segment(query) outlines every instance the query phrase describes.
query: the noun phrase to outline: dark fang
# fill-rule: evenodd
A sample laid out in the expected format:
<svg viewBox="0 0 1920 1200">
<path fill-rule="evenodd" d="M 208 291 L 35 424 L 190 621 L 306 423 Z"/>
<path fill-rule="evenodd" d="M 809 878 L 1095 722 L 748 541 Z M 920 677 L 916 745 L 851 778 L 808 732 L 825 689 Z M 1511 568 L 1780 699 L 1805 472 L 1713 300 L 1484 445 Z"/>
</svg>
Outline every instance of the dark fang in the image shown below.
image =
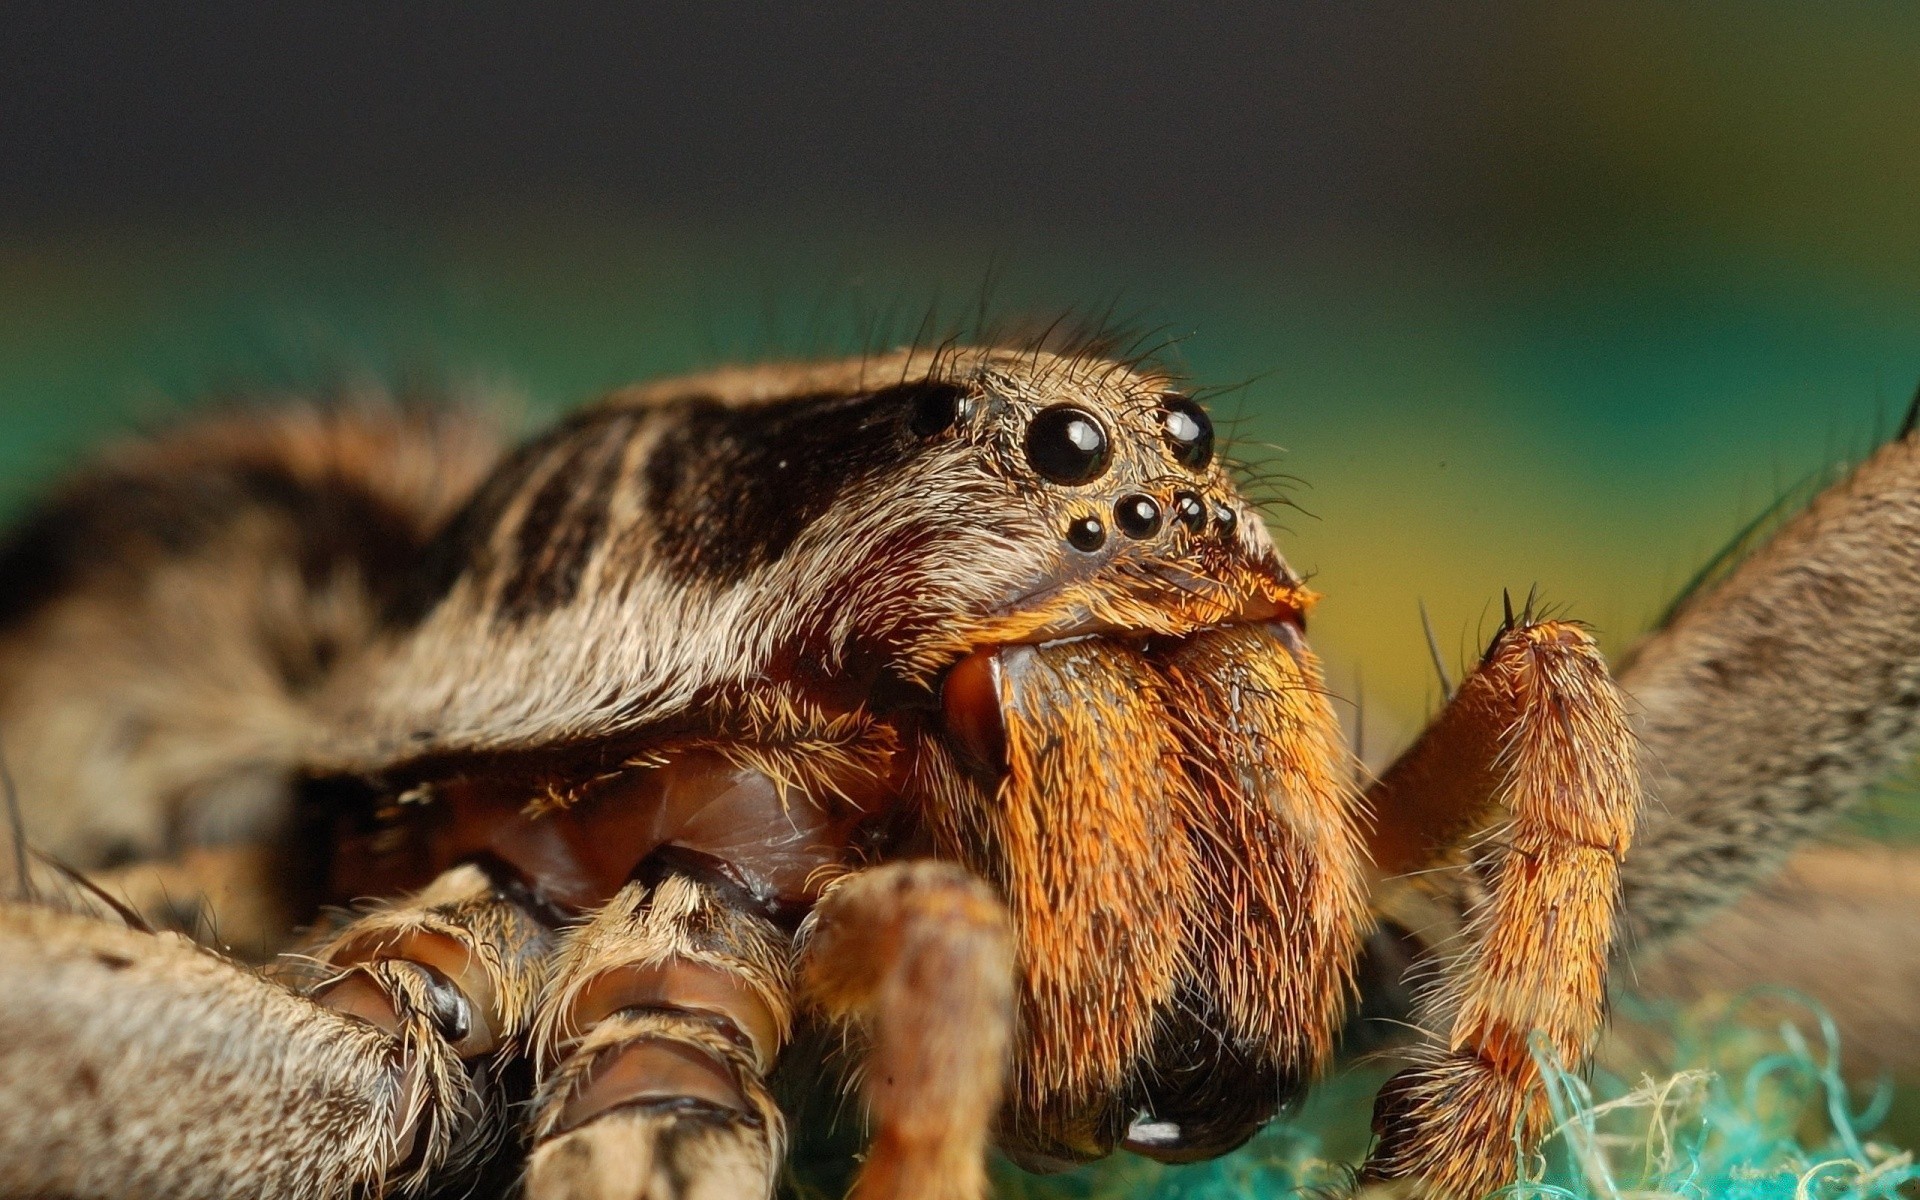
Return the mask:
<svg viewBox="0 0 1920 1200">
<path fill-rule="evenodd" d="M 1096 418 L 1084 410 L 1068 405 L 1060 405 L 1045 409 L 1035 416 L 1028 429 L 1025 442 L 1026 456 L 1033 469 L 1043 477 L 1056 483 L 1071 485 L 1088 483 L 1104 474 L 1111 462 L 1111 448 L 1105 431 Z"/>
<path fill-rule="evenodd" d="M 1173 502 L 1173 518 L 1191 532 L 1197 534 L 1203 530 L 1207 517 L 1206 508 L 1198 496 L 1189 492 L 1180 492 L 1175 495 Z"/>
<path fill-rule="evenodd" d="M 411 963 L 426 977 L 427 985 L 424 990 L 431 1007 L 428 1014 L 436 1029 L 447 1042 L 455 1045 L 465 1040 L 472 1028 L 472 1010 L 467 996 L 439 970 L 424 963 Z"/>
<path fill-rule="evenodd" d="M 975 764 L 991 773 L 998 774 L 1006 769 L 1004 721 L 1001 710 L 998 652 L 991 650 L 972 653 L 953 667 L 942 687 L 942 705 L 948 729 Z"/>
<path fill-rule="evenodd" d="M 1171 395 L 1164 400 L 1161 420 L 1172 455 L 1178 463 L 1194 471 L 1204 470 L 1211 462 L 1214 450 L 1214 431 L 1209 417 L 1201 407 L 1189 398 Z"/>
<path fill-rule="evenodd" d="M 1125 533 L 1132 538 L 1141 539 L 1153 536 L 1160 530 L 1162 523 L 1161 509 L 1153 498 L 1144 494 L 1134 494 L 1121 499 L 1115 506 L 1116 522 Z"/>
<path fill-rule="evenodd" d="M 1105 543 L 1107 534 L 1104 524 L 1098 517 L 1088 516 L 1071 521 L 1067 531 L 1067 539 L 1075 549 L 1089 553 L 1100 549 Z"/>
</svg>

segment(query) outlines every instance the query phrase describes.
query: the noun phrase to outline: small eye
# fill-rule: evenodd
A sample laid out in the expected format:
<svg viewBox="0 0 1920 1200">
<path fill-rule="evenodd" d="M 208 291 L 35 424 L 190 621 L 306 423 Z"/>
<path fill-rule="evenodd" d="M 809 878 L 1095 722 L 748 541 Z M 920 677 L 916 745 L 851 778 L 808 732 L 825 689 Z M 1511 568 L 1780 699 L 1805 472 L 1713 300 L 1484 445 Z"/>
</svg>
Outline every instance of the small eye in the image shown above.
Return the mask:
<svg viewBox="0 0 1920 1200">
<path fill-rule="evenodd" d="M 1224 504 L 1214 504 L 1214 517 L 1221 534 L 1230 535 L 1235 529 L 1237 522 L 1237 513 L 1231 508 Z"/>
<path fill-rule="evenodd" d="M 1059 405 L 1042 410 L 1030 423 L 1025 440 L 1026 458 L 1037 473 L 1054 482 L 1071 485 L 1091 482 L 1106 472 L 1111 460 L 1111 449 L 1105 430 L 1091 414 L 1073 406 Z"/>
<path fill-rule="evenodd" d="M 1173 519 L 1193 533 L 1200 533 L 1205 525 L 1207 517 L 1206 506 L 1194 492 L 1176 492 L 1173 503 Z"/>
<path fill-rule="evenodd" d="M 1136 539 L 1151 537 L 1160 530 L 1162 523 L 1161 509 L 1153 498 L 1144 494 L 1135 494 L 1123 498 L 1116 503 L 1115 510 L 1116 522 L 1127 535 Z"/>
<path fill-rule="evenodd" d="M 913 399 L 908 425 L 914 433 L 925 438 L 936 437 L 946 432 L 959 423 L 965 412 L 964 398 L 960 390 L 950 385 L 933 384 L 920 389 Z"/>
<path fill-rule="evenodd" d="M 1077 519 L 1070 523 L 1067 530 L 1067 540 L 1075 549 L 1089 553 L 1096 551 L 1104 545 L 1107 536 L 1104 524 L 1098 517 L 1086 516 Z"/>
<path fill-rule="evenodd" d="M 1212 461 L 1214 449 L 1214 430 L 1211 420 L 1204 410 L 1191 399 L 1178 395 L 1165 397 L 1160 420 L 1172 454 L 1177 462 L 1193 471 L 1203 471 Z"/>
</svg>

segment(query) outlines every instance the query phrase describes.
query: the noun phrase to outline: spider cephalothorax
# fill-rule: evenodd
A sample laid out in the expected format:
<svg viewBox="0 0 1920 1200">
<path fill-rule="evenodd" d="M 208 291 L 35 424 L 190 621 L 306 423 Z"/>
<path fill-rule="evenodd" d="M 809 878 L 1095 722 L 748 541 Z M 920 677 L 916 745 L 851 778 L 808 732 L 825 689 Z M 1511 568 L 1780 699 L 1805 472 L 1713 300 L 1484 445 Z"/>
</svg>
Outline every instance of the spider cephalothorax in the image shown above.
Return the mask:
<svg viewBox="0 0 1920 1200">
<path fill-rule="evenodd" d="M 21 769 L 31 822 L 52 804 L 74 813 L 54 850 L 84 857 L 103 830 L 128 829 L 132 853 L 179 863 L 117 886 L 196 896 L 267 941 L 322 903 L 379 902 L 321 923 L 292 991 L 177 944 L 29 908 L 0 944 L 27 964 L 0 991 L 0 1030 L 41 1029 L 12 1074 L 31 1081 L 59 1062 L 98 1080 L 137 1059 L 151 1080 L 200 1071 L 191 1119 L 150 1119 L 154 1095 L 116 1082 L 106 1099 L 37 1094 L 22 1103 L 56 1123 L 28 1148 L 0 1136 L 0 1183 L 15 1193 L 198 1195 L 509 1186 L 536 1196 L 766 1195 L 785 1140 L 767 1076 L 806 1029 L 853 1034 L 874 1134 L 859 1186 L 865 1195 L 979 1197 L 989 1136 L 1027 1167 L 1048 1168 L 1127 1149 L 1174 1161 L 1222 1154 L 1243 1141 L 1330 1058 L 1376 906 L 1454 946 L 1433 978 L 1423 1018 L 1435 1032 L 1384 1096 L 1373 1171 L 1458 1197 L 1499 1185 L 1544 1123 L 1534 1053 L 1582 1060 L 1596 1035 L 1639 779 L 1626 710 L 1589 636 L 1572 624 L 1511 618 L 1423 739 L 1385 777 L 1362 789 L 1304 634 L 1310 594 L 1233 482 L 1205 413 L 1166 371 L 1086 353 L 946 348 L 836 362 L 735 369 L 618 392 L 488 467 L 461 426 L 373 409 L 231 419 L 119 459 L 31 523 L 0 570 L 37 588 L 7 613 L 0 710 L 29 736 Z M 101 970 L 143 1017 L 82 1038 L 68 1010 Z M 97 1111 L 152 1132 L 96 1150 L 75 1134 Z"/>
</svg>

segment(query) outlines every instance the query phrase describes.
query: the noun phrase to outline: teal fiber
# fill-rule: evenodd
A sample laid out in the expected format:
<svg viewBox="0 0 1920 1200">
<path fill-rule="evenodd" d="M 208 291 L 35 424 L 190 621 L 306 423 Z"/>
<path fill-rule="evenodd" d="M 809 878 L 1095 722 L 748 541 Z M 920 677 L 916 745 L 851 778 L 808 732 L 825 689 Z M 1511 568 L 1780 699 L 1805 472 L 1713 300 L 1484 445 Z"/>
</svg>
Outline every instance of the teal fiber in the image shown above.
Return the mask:
<svg viewBox="0 0 1920 1200">
<path fill-rule="evenodd" d="M 1765 987 L 1712 1007 L 1688 1010 L 1621 999 L 1622 1021 L 1663 1034 L 1672 1047 L 1671 1060 L 1634 1083 L 1600 1070 L 1585 1078 L 1566 1070 L 1538 1034 L 1532 1048 L 1547 1085 L 1553 1131 L 1536 1153 L 1522 1162 L 1522 1179 L 1492 1194 L 1494 1200 L 1894 1200 L 1920 1180 L 1913 1152 L 1880 1144 L 1870 1135 L 1888 1115 L 1894 1092 L 1885 1080 L 1861 1102 L 1840 1074 L 1840 1038 L 1831 1018 L 1812 1001 L 1783 989 Z M 1332 1151 L 1329 1142 L 1349 1142 L 1380 1075 L 1335 1077 L 1302 1115 L 1274 1124 L 1240 1151 L 1210 1163 L 1174 1168 L 1123 1155 L 1053 1179 L 1027 1176 L 1004 1164 L 996 1174 L 997 1193 L 1011 1200 L 1238 1200 L 1301 1194 L 1344 1195 L 1353 1179 L 1351 1146 Z M 1757 1011 L 1761 1003 L 1789 1008 L 1791 1019 L 1776 1019 Z"/>
<path fill-rule="evenodd" d="M 1564 1070 L 1542 1038 L 1533 1047 L 1548 1088 L 1556 1130 L 1544 1147 L 1539 1180 L 1503 1189 L 1502 1198 L 1551 1195 L 1561 1200 L 1848 1200 L 1895 1196 L 1903 1185 L 1920 1178 L 1911 1153 L 1884 1147 L 1868 1137 L 1889 1111 L 1893 1091 L 1884 1081 L 1857 1112 L 1840 1071 L 1840 1039 L 1832 1020 L 1812 1001 L 1783 989 L 1765 988 L 1745 994 L 1704 1021 L 1671 1015 L 1676 1070 L 1664 1079 L 1647 1078 L 1634 1087 L 1600 1073 L 1590 1082 Z M 1801 1008 L 1818 1035 L 1817 1051 L 1800 1020 L 1782 1020 L 1769 1031 L 1749 1011 L 1762 999 Z"/>
</svg>

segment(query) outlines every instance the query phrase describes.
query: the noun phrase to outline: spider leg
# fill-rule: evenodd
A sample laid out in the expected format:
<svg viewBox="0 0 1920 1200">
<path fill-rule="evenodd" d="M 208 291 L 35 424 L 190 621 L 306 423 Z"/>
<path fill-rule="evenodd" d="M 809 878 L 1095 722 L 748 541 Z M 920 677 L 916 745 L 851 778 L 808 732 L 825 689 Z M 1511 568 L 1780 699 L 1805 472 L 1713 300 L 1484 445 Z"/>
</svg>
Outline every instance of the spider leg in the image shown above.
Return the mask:
<svg viewBox="0 0 1920 1200">
<path fill-rule="evenodd" d="M 1814 847 L 1796 855 L 1778 877 L 1719 914 L 1695 934 L 1675 939 L 1658 957 L 1634 965 L 1635 988 L 1651 994 L 1693 1000 L 1765 983 L 1789 993 L 1816 999 L 1837 1024 L 1844 1065 L 1850 1075 L 1867 1081 L 1891 1072 L 1903 1082 L 1920 1075 L 1920 981 L 1920 875 L 1920 848 L 1895 844 L 1851 847 Z"/>
<path fill-rule="evenodd" d="M 409 1092 L 397 1037 L 327 1009 L 172 934 L 153 935 L 89 917 L 24 905 L 0 908 L 0 1195 L 208 1197 L 238 1194 L 344 1196 L 355 1187 L 376 1188 L 402 1166 L 412 1134 L 405 1112 Z"/>
<path fill-rule="evenodd" d="M 309 992 L 323 1006 L 356 1016 L 401 1039 L 405 1059 L 417 1076 L 409 1119 L 421 1163 L 433 1163 L 434 1183 L 481 1162 L 506 1134 L 497 1072 L 520 1053 L 553 940 L 549 931 L 514 901 L 500 893 L 482 869 L 469 865 L 451 869 L 413 896 L 371 910 L 332 934 L 312 957 L 328 970 Z"/>
<path fill-rule="evenodd" d="M 482 1098 L 461 1062 L 454 1032 L 478 1029 L 477 979 L 489 975 L 501 996 L 507 976 L 445 956 L 490 919 L 494 933 L 481 956 L 525 954 L 538 939 L 527 922 L 486 903 L 477 871 L 452 872 L 422 895 L 431 932 L 406 935 L 406 906 L 396 906 L 343 931 L 333 950 L 370 955 L 344 974 L 334 974 L 312 999 L 175 935 L 146 933 L 87 916 L 27 905 L 0 906 L 0 1195 L 210 1197 L 242 1194 L 323 1197 L 417 1191 L 485 1144 L 473 1135 Z M 417 961 L 385 956 L 424 948 L 426 939 L 447 939 Z M 384 930 L 374 943 L 355 934 L 374 927 Z"/>
<path fill-rule="evenodd" d="M 524 1192 L 532 1200 L 745 1200 L 770 1196 L 784 1151 L 784 1121 L 763 1080 L 791 1031 L 791 948 L 789 936 L 732 895 L 733 888 L 673 872 L 653 886 L 631 883 L 566 941 L 556 958 L 535 1024 L 533 1044 L 542 1077 L 531 1124 L 535 1143 Z"/>
<path fill-rule="evenodd" d="M 249 962 L 266 962 L 288 945 L 288 933 L 299 924 L 290 881 L 302 874 L 285 850 L 268 844 L 238 843 L 229 845 L 189 847 L 173 858 L 150 860 L 85 872 L 88 888 L 50 860 L 36 862 L 24 892 L 56 901 L 56 906 L 110 920 L 128 910 L 153 928 L 179 932 Z"/>
<path fill-rule="evenodd" d="M 852 1194 L 862 1200 L 984 1200 L 988 1193 L 984 1154 L 1002 1095 L 1013 1023 L 1013 944 L 1007 911 L 986 885 L 957 865 L 921 859 L 882 866 L 843 879 L 827 893 L 812 916 L 802 972 L 804 993 L 824 1014 L 862 1026 L 870 1046 L 863 1070 L 865 1097 L 873 1124 L 872 1142 Z"/>
<path fill-rule="evenodd" d="M 1920 436 L 1910 432 L 1882 448 L 1843 481 L 1829 488 L 1721 580 L 1685 598 L 1671 618 L 1632 652 L 1620 679 L 1638 707 L 1649 793 L 1654 797 L 1625 877 L 1628 914 L 1642 948 L 1688 927 L 1779 868 L 1793 849 L 1820 830 L 1871 785 L 1910 759 L 1920 735 L 1920 465 Z"/>
<path fill-rule="evenodd" d="M 1459 871 L 1425 873 L 1407 884 L 1464 923 L 1463 948 L 1425 999 L 1425 1025 L 1446 1027 L 1445 1037 L 1414 1050 L 1414 1064 L 1390 1081 L 1375 1109 L 1379 1141 L 1367 1169 L 1374 1178 L 1415 1178 L 1429 1195 L 1480 1196 L 1513 1177 L 1517 1150 L 1541 1136 L 1547 1111 L 1529 1039 L 1541 1036 L 1570 1068 L 1585 1063 L 1599 1032 L 1620 894 L 1620 868 L 1641 802 L 1634 741 L 1623 702 L 1592 639 L 1575 625 L 1543 621 L 1506 627 L 1430 728 L 1368 793 L 1378 821 L 1374 848 L 1384 870 L 1409 871 L 1452 856 Z"/>
</svg>

